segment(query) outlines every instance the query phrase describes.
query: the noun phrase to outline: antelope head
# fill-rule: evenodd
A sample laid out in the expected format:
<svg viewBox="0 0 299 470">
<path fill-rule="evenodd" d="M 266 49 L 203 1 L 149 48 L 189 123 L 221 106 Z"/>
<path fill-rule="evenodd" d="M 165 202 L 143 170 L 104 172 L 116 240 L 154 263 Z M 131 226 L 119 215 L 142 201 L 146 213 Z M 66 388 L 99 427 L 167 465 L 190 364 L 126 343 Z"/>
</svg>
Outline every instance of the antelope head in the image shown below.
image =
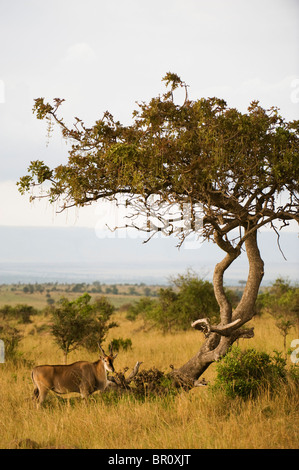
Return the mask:
<svg viewBox="0 0 299 470">
<path fill-rule="evenodd" d="M 99 343 L 99 348 L 102 354 L 102 356 L 101 358 L 104 364 L 104 366 L 106 370 L 111 372 L 115 372 L 114 366 L 113 363 L 115 359 L 117 356 L 117 354 L 113 355 L 112 347 L 110 347 L 110 354 L 108 355 L 105 353 L 100 344 Z"/>
</svg>

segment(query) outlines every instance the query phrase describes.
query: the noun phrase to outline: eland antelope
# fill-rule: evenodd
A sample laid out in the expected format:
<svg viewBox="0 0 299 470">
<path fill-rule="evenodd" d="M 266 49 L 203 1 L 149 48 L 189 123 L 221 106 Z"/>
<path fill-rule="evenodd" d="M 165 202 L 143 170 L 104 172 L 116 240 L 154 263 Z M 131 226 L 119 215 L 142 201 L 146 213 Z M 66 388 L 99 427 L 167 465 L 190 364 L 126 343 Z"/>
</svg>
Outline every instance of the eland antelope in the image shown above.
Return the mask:
<svg viewBox="0 0 299 470">
<path fill-rule="evenodd" d="M 62 394 L 72 392 L 79 392 L 84 399 L 97 390 L 103 391 L 106 387 L 108 382 L 107 377 L 107 371 L 114 372 L 113 362 L 117 355 L 113 356 L 112 347 L 108 356 L 99 345 L 102 355 L 97 362 L 80 361 L 67 365 L 44 365 L 36 366 L 32 371 L 32 379 L 34 386 L 34 393 L 33 398 L 37 400 L 38 404 L 43 403 L 49 390 L 51 390 L 58 394 Z"/>
</svg>

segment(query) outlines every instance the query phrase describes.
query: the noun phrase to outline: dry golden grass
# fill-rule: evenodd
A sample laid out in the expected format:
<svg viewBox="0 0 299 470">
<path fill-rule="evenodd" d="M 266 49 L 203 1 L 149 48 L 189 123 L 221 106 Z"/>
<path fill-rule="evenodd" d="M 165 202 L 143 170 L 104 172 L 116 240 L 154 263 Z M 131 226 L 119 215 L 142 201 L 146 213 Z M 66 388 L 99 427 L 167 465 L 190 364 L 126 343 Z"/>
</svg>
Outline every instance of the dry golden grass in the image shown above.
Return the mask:
<svg viewBox="0 0 299 470">
<path fill-rule="evenodd" d="M 213 395 L 208 387 L 200 387 L 172 398 L 147 399 L 143 402 L 124 396 L 117 400 L 106 400 L 97 392 L 85 403 L 78 397 L 62 399 L 51 393 L 43 407 L 37 410 L 32 400 L 31 367 L 25 364 L 14 365 L 8 363 L 1 364 L 0 387 L 0 424 L 1 448 L 37 447 L 46 448 L 55 448 L 162 449 L 179 449 L 276 448 L 289 449 L 298 447 L 298 391 L 284 386 L 273 396 L 263 393 L 253 401 L 232 400 L 219 393 Z M 168 371 L 170 363 L 177 367 L 187 361 L 199 349 L 202 339 L 200 332 L 192 331 L 165 335 L 155 330 L 145 331 L 141 329 L 142 321 L 130 323 L 122 312 L 114 315 L 120 326 L 110 331 L 106 344 L 114 337 L 131 337 L 133 345 L 132 350 L 119 353 L 114 365 L 119 370 L 127 366 L 132 369 L 137 360 L 142 361 L 145 369 L 155 367 Z M 37 316 L 32 324 L 24 325 L 25 336 L 20 346 L 25 358 L 35 364 L 50 363 L 62 363 L 62 355 L 49 334 L 41 327 L 48 321 L 47 317 Z M 252 323 L 255 327 L 255 339 L 240 341 L 240 347 L 252 347 L 269 352 L 282 348 L 282 338 L 271 319 L 256 318 Z M 78 350 L 70 354 L 69 363 L 80 359 L 97 360 L 97 355 Z M 215 375 L 215 364 L 206 371 L 205 378 L 213 382 Z"/>
</svg>

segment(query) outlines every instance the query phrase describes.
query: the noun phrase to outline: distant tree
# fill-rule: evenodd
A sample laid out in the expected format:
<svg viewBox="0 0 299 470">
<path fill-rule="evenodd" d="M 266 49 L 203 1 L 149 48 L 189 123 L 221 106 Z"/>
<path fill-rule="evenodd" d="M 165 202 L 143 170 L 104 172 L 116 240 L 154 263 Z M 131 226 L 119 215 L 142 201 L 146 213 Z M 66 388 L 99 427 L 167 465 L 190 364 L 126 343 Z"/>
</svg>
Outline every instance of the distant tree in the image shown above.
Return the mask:
<svg viewBox="0 0 299 470">
<path fill-rule="evenodd" d="M 143 288 L 144 295 L 147 297 L 152 295 L 151 294 L 152 292 L 150 287 L 146 286 Z"/>
<path fill-rule="evenodd" d="M 0 308 L 0 314 L 3 319 L 9 318 L 9 317 L 14 315 L 14 308 L 10 305 L 6 305 L 8 304 L 4 305 Z"/>
<path fill-rule="evenodd" d="M 86 287 L 85 283 L 78 283 L 74 285 L 71 290 L 73 292 L 84 292 L 85 289 L 86 291 Z"/>
<path fill-rule="evenodd" d="M 118 352 L 121 348 L 122 349 L 125 351 L 129 350 L 127 349 L 132 349 L 132 342 L 130 338 L 127 338 L 125 339 L 121 337 L 119 338 L 114 338 L 110 341 L 109 345 L 109 349 L 111 348 L 114 352 Z"/>
<path fill-rule="evenodd" d="M 189 328 L 192 322 L 199 318 L 207 317 L 212 321 L 219 321 L 218 306 L 214 293 L 212 284 L 208 281 L 201 279 L 193 273 L 189 272 L 185 275 L 180 275 L 176 278 L 172 278 L 172 286 L 159 289 L 157 301 L 146 297 L 131 306 L 128 314 L 130 319 L 134 319 L 138 314 L 142 315 L 145 321 L 149 322 L 162 329 L 164 332 L 174 330 L 185 330 Z"/>
<path fill-rule="evenodd" d="M 242 291 L 241 291 L 238 289 L 229 288 L 225 288 L 225 293 L 231 304 L 233 309 L 236 308 L 242 296 Z"/>
<path fill-rule="evenodd" d="M 193 327 L 205 333 L 205 342 L 189 361 L 180 367 L 180 373 L 196 380 L 212 362 L 225 355 L 232 344 L 239 338 L 252 338 L 253 328 L 243 328 L 255 314 L 255 304 L 264 273 L 264 264 L 258 245 L 258 230 L 267 225 L 277 235 L 278 229 L 287 226 L 290 221 L 298 221 L 299 197 L 299 121 L 286 121 L 275 106 L 264 110 L 256 100 L 252 102 L 245 113 L 229 107 L 224 100 L 215 97 L 190 100 L 187 86 L 177 74 L 169 72 L 163 79 L 168 88 L 165 93 L 140 104 L 133 114 L 133 122 L 124 126 L 107 112 L 90 127 L 77 117 L 72 127 L 59 115 L 64 99 L 55 98 L 52 104 L 45 102 L 44 98 L 36 98 L 33 110 L 37 118 L 57 125 L 68 144 L 69 160 L 52 169 L 41 160 L 32 161 L 28 167 L 29 174 L 21 178 L 17 185 L 22 193 L 42 185 L 43 191 L 30 197 L 47 197 L 51 203 L 61 203 L 61 210 L 74 206 L 80 207 L 102 200 L 111 200 L 126 207 L 128 212 L 127 223 L 134 228 L 148 233 L 148 240 L 160 231 L 167 235 L 178 236 L 180 246 L 189 235 L 198 235 L 216 244 L 223 252 L 223 258 L 215 267 L 213 279 L 214 290 L 220 313 L 220 322 L 212 325 L 208 318 L 193 323 Z M 224 276 L 228 268 L 235 262 L 242 252 L 246 253 L 249 265 L 246 285 L 237 307 L 233 309 L 224 289 Z M 184 103 L 178 104 L 174 99 L 179 88 L 186 92 Z"/>
<path fill-rule="evenodd" d="M 148 297 L 141 297 L 139 301 L 137 302 L 130 303 L 128 304 L 127 315 L 126 314 L 127 319 L 132 320 L 130 321 L 135 321 L 138 316 L 141 316 L 145 322 L 146 322 L 151 319 L 152 315 L 152 311 L 156 308 L 157 304 L 156 300 L 151 299 Z"/>
<path fill-rule="evenodd" d="M 111 321 L 111 317 L 115 311 L 115 308 L 104 295 L 100 297 L 96 298 L 93 304 L 94 316 L 90 325 L 88 334 L 82 343 L 84 347 L 91 351 L 95 351 L 98 350 L 98 344 L 103 342 L 105 339 L 107 334 L 110 329 L 118 326 L 117 322 Z"/>
<path fill-rule="evenodd" d="M 100 282 L 98 281 L 94 281 L 92 285 L 93 287 L 91 288 L 91 292 L 96 293 L 101 293 L 102 291 L 102 287 Z"/>
<path fill-rule="evenodd" d="M 37 310 L 32 306 L 24 304 L 19 304 L 14 307 L 15 312 L 15 316 L 24 324 L 33 322 L 32 321 L 31 318 L 32 315 L 36 315 L 37 314 Z"/>
<path fill-rule="evenodd" d="M 128 295 L 138 295 L 138 291 L 136 291 L 136 287 L 134 286 L 130 286 L 129 289 L 128 293 L 130 294 Z"/>
<path fill-rule="evenodd" d="M 24 324 L 29 323 L 32 321 L 30 317 L 37 314 L 37 310 L 32 306 L 30 306 L 26 304 L 17 304 L 16 306 L 4 305 L 4 306 L 0 308 L 0 313 L 3 318 L 11 319 L 15 319 Z"/>
<path fill-rule="evenodd" d="M 52 307 L 50 312 L 51 316 L 51 332 L 54 337 L 56 342 L 64 354 L 64 362 L 67 363 L 67 357 L 70 352 L 76 349 L 81 345 L 89 349 L 94 349 L 97 344 L 102 342 L 108 329 L 117 325 L 114 323 L 106 324 L 114 310 L 113 306 L 105 299 L 102 298 L 91 304 L 91 296 L 86 293 L 73 301 L 63 298 L 59 301 L 57 307 Z"/>
<path fill-rule="evenodd" d="M 275 281 L 267 291 L 259 295 L 257 304 L 260 312 L 268 312 L 276 319 L 276 325 L 283 337 L 283 343 L 285 354 L 287 349 L 286 342 L 287 336 L 291 328 L 295 326 L 299 335 L 299 286 L 292 286 L 290 282 L 282 278 L 277 278 Z"/>
<path fill-rule="evenodd" d="M 33 285 L 31 284 L 29 284 L 28 287 L 29 293 L 32 294 L 33 294 L 35 289 Z"/>
<path fill-rule="evenodd" d="M 23 334 L 18 329 L 11 326 L 6 323 L 0 323 L 0 339 L 4 342 L 5 352 L 5 361 L 10 361 L 14 362 L 18 360 L 21 354 L 18 350 L 19 341 L 23 338 Z"/>
<path fill-rule="evenodd" d="M 108 294 L 112 294 L 117 295 L 118 293 L 118 289 L 117 285 L 110 285 L 112 286 L 107 286 L 105 289 L 105 293 Z"/>
<path fill-rule="evenodd" d="M 36 283 L 34 287 L 36 292 L 38 292 L 43 293 L 44 289 L 44 286 L 41 284 Z"/>
<path fill-rule="evenodd" d="M 67 357 L 69 353 L 79 347 L 82 343 L 89 330 L 89 326 L 92 314 L 92 308 L 90 304 L 90 296 L 84 295 L 71 302 L 66 298 L 60 299 L 57 306 L 51 308 L 51 332 L 54 337 L 56 342 L 64 354 L 64 362 L 67 363 Z"/>
<path fill-rule="evenodd" d="M 112 294 L 117 295 L 118 293 L 118 289 L 117 285 L 112 285 L 111 288 L 112 289 L 111 292 Z"/>
</svg>

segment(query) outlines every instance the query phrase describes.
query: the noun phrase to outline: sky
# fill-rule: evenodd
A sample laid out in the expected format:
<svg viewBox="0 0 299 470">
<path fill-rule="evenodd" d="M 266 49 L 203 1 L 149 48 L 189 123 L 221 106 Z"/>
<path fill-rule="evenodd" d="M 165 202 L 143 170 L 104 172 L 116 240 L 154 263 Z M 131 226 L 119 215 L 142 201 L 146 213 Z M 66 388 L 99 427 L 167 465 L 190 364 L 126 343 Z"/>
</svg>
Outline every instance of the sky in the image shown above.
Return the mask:
<svg viewBox="0 0 299 470">
<path fill-rule="evenodd" d="M 99 221 L 99 207 L 56 215 L 55 208 L 43 202 L 30 205 L 27 197 L 19 196 L 15 183 L 26 171 L 30 160 L 43 159 L 50 167 L 66 160 L 67 153 L 65 143 L 57 131 L 48 143 L 45 123 L 37 120 L 32 113 L 33 99 L 39 97 L 51 98 L 58 97 L 66 99 L 62 109 L 68 123 L 72 124 L 75 115 L 91 124 L 108 110 L 124 124 L 129 123 L 137 101 L 146 100 L 164 91 L 161 79 L 168 71 L 176 72 L 188 85 L 191 99 L 210 96 L 224 98 L 229 104 L 244 112 L 252 99 L 259 99 L 263 107 L 278 106 L 287 119 L 299 118 L 299 0 L 166 0 L 84 0 L 0 0 L 1 11 L 0 26 L 0 225 L 93 226 Z"/>
<path fill-rule="evenodd" d="M 48 142 L 46 124 L 32 116 L 34 98 L 43 97 L 49 100 L 58 97 L 66 99 L 62 111 L 66 121 L 71 125 L 76 115 L 90 125 L 108 110 L 124 124 L 129 124 L 137 101 L 146 100 L 165 91 L 161 79 L 169 71 L 177 73 L 190 87 L 189 94 L 191 99 L 212 96 L 224 98 L 229 105 L 245 112 L 251 100 L 260 100 L 262 107 L 278 106 L 283 116 L 290 120 L 299 119 L 299 0 L 143 0 L 0 0 L 0 226 L 98 227 L 103 229 L 110 210 L 105 206 L 97 206 L 56 214 L 56 208 L 43 201 L 30 204 L 28 196 L 19 196 L 15 182 L 25 174 L 31 160 L 42 159 L 51 167 L 67 160 L 67 146 L 57 131 Z"/>
</svg>

